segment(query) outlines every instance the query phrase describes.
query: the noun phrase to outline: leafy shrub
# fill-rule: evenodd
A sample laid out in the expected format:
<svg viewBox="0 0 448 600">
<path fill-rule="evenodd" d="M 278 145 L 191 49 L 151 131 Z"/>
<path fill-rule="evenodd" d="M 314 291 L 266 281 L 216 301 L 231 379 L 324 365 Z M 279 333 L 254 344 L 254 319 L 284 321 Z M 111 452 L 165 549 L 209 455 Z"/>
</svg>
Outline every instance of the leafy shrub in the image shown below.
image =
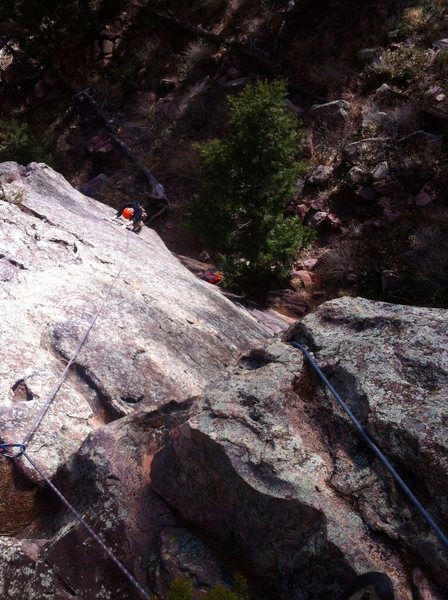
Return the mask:
<svg viewBox="0 0 448 600">
<path fill-rule="evenodd" d="M 26 121 L 20 121 L 15 118 L 0 120 L 0 161 L 13 160 L 23 164 L 28 163 L 32 161 L 43 162 L 50 165 L 54 164 L 54 158 L 50 152 L 48 144 L 39 140 L 37 136 L 32 131 L 29 125 Z"/>
<path fill-rule="evenodd" d="M 381 56 L 368 70 L 375 75 L 384 77 L 392 81 L 408 84 L 421 77 L 421 74 L 428 64 L 430 57 L 430 51 L 421 49 L 402 46 L 393 50 L 388 49 Z"/>
<path fill-rule="evenodd" d="M 186 579 L 180 579 L 171 583 L 169 592 L 167 600 L 191 600 L 192 596 L 192 584 L 190 580 Z"/>
<path fill-rule="evenodd" d="M 423 6 L 412 6 L 405 9 L 401 18 L 397 26 L 398 32 L 402 35 L 406 35 L 422 31 L 424 29 L 426 21 L 427 21 L 424 8 Z"/>
<path fill-rule="evenodd" d="M 421 42 L 425 42 L 430 45 L 445 32 L 446 26 L 444 21 L 447 13 L 448 8 L 447 3 L 443 0 L 436 1 L 432 0 L 418 0 L 411 6 L 405 8 L 402 15 L 397 24 L 397 31 L 399 35 L 404 36 L 412 35 Z"/>
<path fill-rule="evenodd" d="M 206 600 L 246 600 L 248 596 L 242 596 L 236 592 L 230 590 L 222 586 L 215 586 L 206 596 Z"/>
<path fill-rule="evenodd" d="M 272 83 L 262 82 L 248 86 L 240 94 L 229 101 L 229 119 L 227 131 L 222 138 L 209 141 L 200 148 L 203 164 L 203 188 L 193 203 L 189 221 L 191 228 L 209 247 L 219 253 L 218 265 L 225 273 L 227 284 L 239 286 L 268 281 L 274 276 L 287 276 L 300 248 L 309 245 L 314 235 L 294 217 L 284 217 L 286 202 L 291 198 L 298 178 L 304 173 L 307 165 L 294 159 L 301 138 L 296 117 L 285 111 L 286 84 L 279 81 Z"/>
<path fill-rule="evenodd" d="M 205 595 L 204 600 L 250 600 L 246 590 L 247 586 L 246 581 L 242 577 L 237 575 L 236 578 L 235 589 L 231 590 L 221 585 L 218 585 L 214 587 Z M 192 600 L 192 583 L 187 579 L 180 579 L 171 583 L 167 600 Z"/>
<path fill-rule="evenodd" d="M 88 9 L 89 3 L 81 0 L 74 0 L 70 2 L 64 2 L 60 0 L 28 0 L 24 2 L 18 2 L 14 0 L 2 0 L 0 7 L 0 23 L 9 23 L 9 32 L 5 38 L 15 43 L 19 52 L 23 52 L 26 58 L 30 60 L 29 64 L 51 65 L 56 57 L 60 52 L 61 47 L 69 38 L 72 42 L 76 36 L 84 38 L 90 22 L 91 9 Z"/>
</svg>

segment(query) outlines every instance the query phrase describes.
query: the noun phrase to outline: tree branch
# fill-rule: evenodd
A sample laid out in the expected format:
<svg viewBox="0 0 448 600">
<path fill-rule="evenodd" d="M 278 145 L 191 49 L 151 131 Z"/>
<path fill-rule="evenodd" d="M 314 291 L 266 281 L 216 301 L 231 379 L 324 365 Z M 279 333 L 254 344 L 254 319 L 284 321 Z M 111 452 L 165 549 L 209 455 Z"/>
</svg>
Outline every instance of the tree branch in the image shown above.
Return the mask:
<svg viewBox="0 0 448 600">
<path fill-rule="evenodd" d="M 83 100 L 86 100 L 97 116 L 102 122 L 112 140 L 121 150 L 126 156 L 140 171 L 144 176 L 150 187 L 152 197 L 164 201 L 166 205 L 163 211 L 159 211 L 158 215 L 170 209 L 169 201 L 165 193 L 164 187 L 155 177 L 152 173 L 143 163 L 139 158 L 116 134 L 112 126 L 111 121 L 103 110 L 98 104 L 95 99 L 87 89 L 76 94 L 75 98 L 77 102 L 82 103 Z"/>
</svg>

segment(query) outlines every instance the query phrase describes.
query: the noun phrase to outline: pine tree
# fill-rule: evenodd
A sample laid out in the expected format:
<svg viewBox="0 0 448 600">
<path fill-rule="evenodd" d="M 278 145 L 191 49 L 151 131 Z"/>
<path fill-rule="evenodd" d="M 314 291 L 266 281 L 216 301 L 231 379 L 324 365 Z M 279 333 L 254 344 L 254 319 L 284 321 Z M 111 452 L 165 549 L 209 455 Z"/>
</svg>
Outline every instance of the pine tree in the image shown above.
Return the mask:
<svg viewBox="0 0 448 600">
<path fill-rule="evenodd" d="M 194 232 L 213 250 L 219 254 L 218 265 L 225 273 L 226 283 L 246 287 L 261 281 L 266 282 L 274 276 L 286 277 L 300 248 L 307 246 L 313 238 L 312 232 L 301 224 L 297 218 L 284 216 L 285 207 L 292 195 L 298 179 L 304 172 L 305 164 L 296 160 L 301 135 L 296 117 L 286 112 L 286 84 L 280 80 L 271 83 L 261 82 L 246 87 L 243 92 L 229 101 L 229 119 L 227 131 L 222 138 L 213 140 L 203 145 L 200 150 L 203 161 L 203 187 L 193 202 L 189 222 Z"/>
</svg>

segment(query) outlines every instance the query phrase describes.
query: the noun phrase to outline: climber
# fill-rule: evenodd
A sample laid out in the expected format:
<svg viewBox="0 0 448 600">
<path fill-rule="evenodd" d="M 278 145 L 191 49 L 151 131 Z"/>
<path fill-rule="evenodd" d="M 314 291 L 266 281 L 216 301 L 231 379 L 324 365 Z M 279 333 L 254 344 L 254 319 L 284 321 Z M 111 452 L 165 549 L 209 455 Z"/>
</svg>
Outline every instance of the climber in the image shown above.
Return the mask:
<svg viewBox="0 0 448 600">
<path fill-rule="evenodd" d="M 222 283 L 224 279 L 224 274 L 220 271 L 209 269 L 201 274 L 200 276 L 203 280 L 215 285 L 218 285 Z"/>
<path fill-rule="evenodd" d="M 131 228 L 135 233 L 139 233 L 142 229 L 143 221 L 147 216 L 146 212 L 144 210 L 140 204 L 136 202 L 131 202 L 122 206 L 112 218 L 112 220 L 119 219 L 117 218 L 122 217 L 131 222 L 122 225 L 127 228 Z"/>
</svg>

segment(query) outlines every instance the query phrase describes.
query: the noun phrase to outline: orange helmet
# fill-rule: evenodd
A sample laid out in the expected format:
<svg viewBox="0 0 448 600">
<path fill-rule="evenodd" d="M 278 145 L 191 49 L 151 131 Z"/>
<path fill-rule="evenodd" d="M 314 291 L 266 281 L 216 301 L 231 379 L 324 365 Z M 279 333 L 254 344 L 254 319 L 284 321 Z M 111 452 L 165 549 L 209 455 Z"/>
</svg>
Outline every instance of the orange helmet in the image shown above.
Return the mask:
<svg viewBox="0 0 448 600">
<path fill-rule="evenodd" d="M 122 216 L 127 219 L 132 219 L 132 218 L 134 215 L 134 209 L 130 207 L 125 207 L 122 212 Z"/>
</svg>

